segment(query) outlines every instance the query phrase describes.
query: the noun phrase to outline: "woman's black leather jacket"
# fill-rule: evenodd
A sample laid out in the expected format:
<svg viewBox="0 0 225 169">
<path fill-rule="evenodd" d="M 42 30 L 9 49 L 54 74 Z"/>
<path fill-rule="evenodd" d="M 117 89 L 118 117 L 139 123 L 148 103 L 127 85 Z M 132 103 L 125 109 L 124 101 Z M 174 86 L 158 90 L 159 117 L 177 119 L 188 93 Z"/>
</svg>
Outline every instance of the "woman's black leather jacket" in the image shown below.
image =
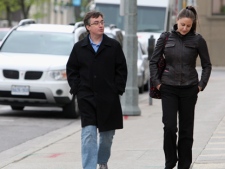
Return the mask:
<svg viewBox="0 0 225 169">
<path fill-rule="evenodd" d="M 200 86 L 203 91 L 206 86 L 210 76 L 212 67 L 210 59 L 206 42 L 202 36 L 193 32 L 190 32 L 184 36 L 174 30 L 168 34 L 169 36 L 165 44 L 165 40 L 167 33 L 166 32 L 162 33 L 160 37 L 157 42 L 155 49 L 151 58 L 149 66 L 150 66 L 150 75 L 152 79 L 154 86 L 161 84 L 176 86 L 187 86 L 196 85 Z M 166 60 L 166 67 L 164 71 L 160 80 L 158 74 L 157 63 L 160 56 L 163 52 Z M 196 68 L 196 62 L 198 55 L 200 58 L 202 69 L 200 80 L 199 81 L 198 74 Z"/>
</svg>

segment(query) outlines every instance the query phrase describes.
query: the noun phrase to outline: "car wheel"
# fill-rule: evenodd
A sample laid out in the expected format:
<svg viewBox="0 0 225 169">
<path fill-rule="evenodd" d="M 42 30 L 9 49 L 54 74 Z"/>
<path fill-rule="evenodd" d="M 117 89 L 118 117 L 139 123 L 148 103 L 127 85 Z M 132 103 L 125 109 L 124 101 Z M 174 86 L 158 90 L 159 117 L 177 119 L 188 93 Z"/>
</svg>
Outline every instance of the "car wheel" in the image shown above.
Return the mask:
<svg viewBox="0 0 225 169">
<path fill-rule="evenodd" d="M 75 96 L 73 96 L 73 98 L 71 102 L 67 104 L 63 107 L 63 111 L 66 118 L 78 118 L 79 116 L 79 110 L 77 104 L 77 100 Z"/>
<path fill-rule="evenodd" d="M 139 88 L 139 92 L 141 95 L 144 91 L 144 75 L 143 73 L 142 82 L 142 83 L 140 87 Z"/>
<path fill-rule="evenodd" d="M 14 110 L 23 110 L 24 108 L 24 106 L 11 106 L 11 109 Z"/>
<path fill-rule="evenodd" d="M 139 92 L 141 95 L 144 91 L 144 87 L 143 84 L 140 88 L 139 86 Z"/>
<path fill-rule="evenodd" d="M 144 91 L 148 91 L 149 89 L 149 82 L 147 80 L 147 82 L 144 86 Z"/>
</svg>

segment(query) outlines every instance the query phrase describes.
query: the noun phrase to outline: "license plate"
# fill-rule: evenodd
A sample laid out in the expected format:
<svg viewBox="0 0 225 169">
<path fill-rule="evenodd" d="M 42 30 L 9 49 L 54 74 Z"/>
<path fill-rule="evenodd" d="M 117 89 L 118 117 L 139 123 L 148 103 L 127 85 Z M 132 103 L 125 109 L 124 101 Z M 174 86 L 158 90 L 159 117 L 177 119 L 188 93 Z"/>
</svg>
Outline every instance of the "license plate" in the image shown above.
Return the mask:
<svg viewBox="0 0 225 169">
<path fill-rule="evenodd" d="M 11 88 L 11 94 L 14 95 L 29 95 L 29 86 L 23 86 L 13 85 Z"/>
</svg>

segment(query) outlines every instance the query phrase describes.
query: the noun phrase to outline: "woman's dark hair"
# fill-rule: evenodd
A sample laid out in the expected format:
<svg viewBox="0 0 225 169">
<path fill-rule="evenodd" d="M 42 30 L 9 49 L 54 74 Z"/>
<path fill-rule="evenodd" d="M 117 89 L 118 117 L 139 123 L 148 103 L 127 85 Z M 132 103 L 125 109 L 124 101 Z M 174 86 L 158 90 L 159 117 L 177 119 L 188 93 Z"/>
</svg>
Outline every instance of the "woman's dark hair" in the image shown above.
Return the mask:
<svg viewBox="0 0 225 169">
<path fill-rule="evenodd" d="M 191 31 L 196 32 L 197 22 L 197 14 L 196 9 L 192 6 L 187 6 L 186 8 L 182 9 L 179 13 L 177 17 L 177 19 L 185 18 L 189 18 L 192 19 L 193 23 L 192 26 Z"/>
<path fill-rule="evenodd" d="M 88 25 L 90 25 L 90 18 L 98 18 L 100 15 L 103 19 L 103 14 L 101 12 L 95 11 L 91 11 L 87 13 L 86 14 L 83 20 L 85 28 L 86 28 L 87 32 L 89 32 L 86 27 Z"/>
</svg>

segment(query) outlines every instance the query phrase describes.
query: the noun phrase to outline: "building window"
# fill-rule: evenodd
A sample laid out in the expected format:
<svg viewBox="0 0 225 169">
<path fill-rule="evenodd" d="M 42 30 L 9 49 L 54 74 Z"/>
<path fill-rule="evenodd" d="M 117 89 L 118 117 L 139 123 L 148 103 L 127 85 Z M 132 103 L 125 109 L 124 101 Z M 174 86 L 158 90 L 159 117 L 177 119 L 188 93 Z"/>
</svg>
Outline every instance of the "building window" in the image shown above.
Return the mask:
<svg viewBox="0 0 225 169">
<path fill-rule="evenodd" d="M 225 0 L 212 0 L 212 15 L 225 15 Z"/>
</svg>

